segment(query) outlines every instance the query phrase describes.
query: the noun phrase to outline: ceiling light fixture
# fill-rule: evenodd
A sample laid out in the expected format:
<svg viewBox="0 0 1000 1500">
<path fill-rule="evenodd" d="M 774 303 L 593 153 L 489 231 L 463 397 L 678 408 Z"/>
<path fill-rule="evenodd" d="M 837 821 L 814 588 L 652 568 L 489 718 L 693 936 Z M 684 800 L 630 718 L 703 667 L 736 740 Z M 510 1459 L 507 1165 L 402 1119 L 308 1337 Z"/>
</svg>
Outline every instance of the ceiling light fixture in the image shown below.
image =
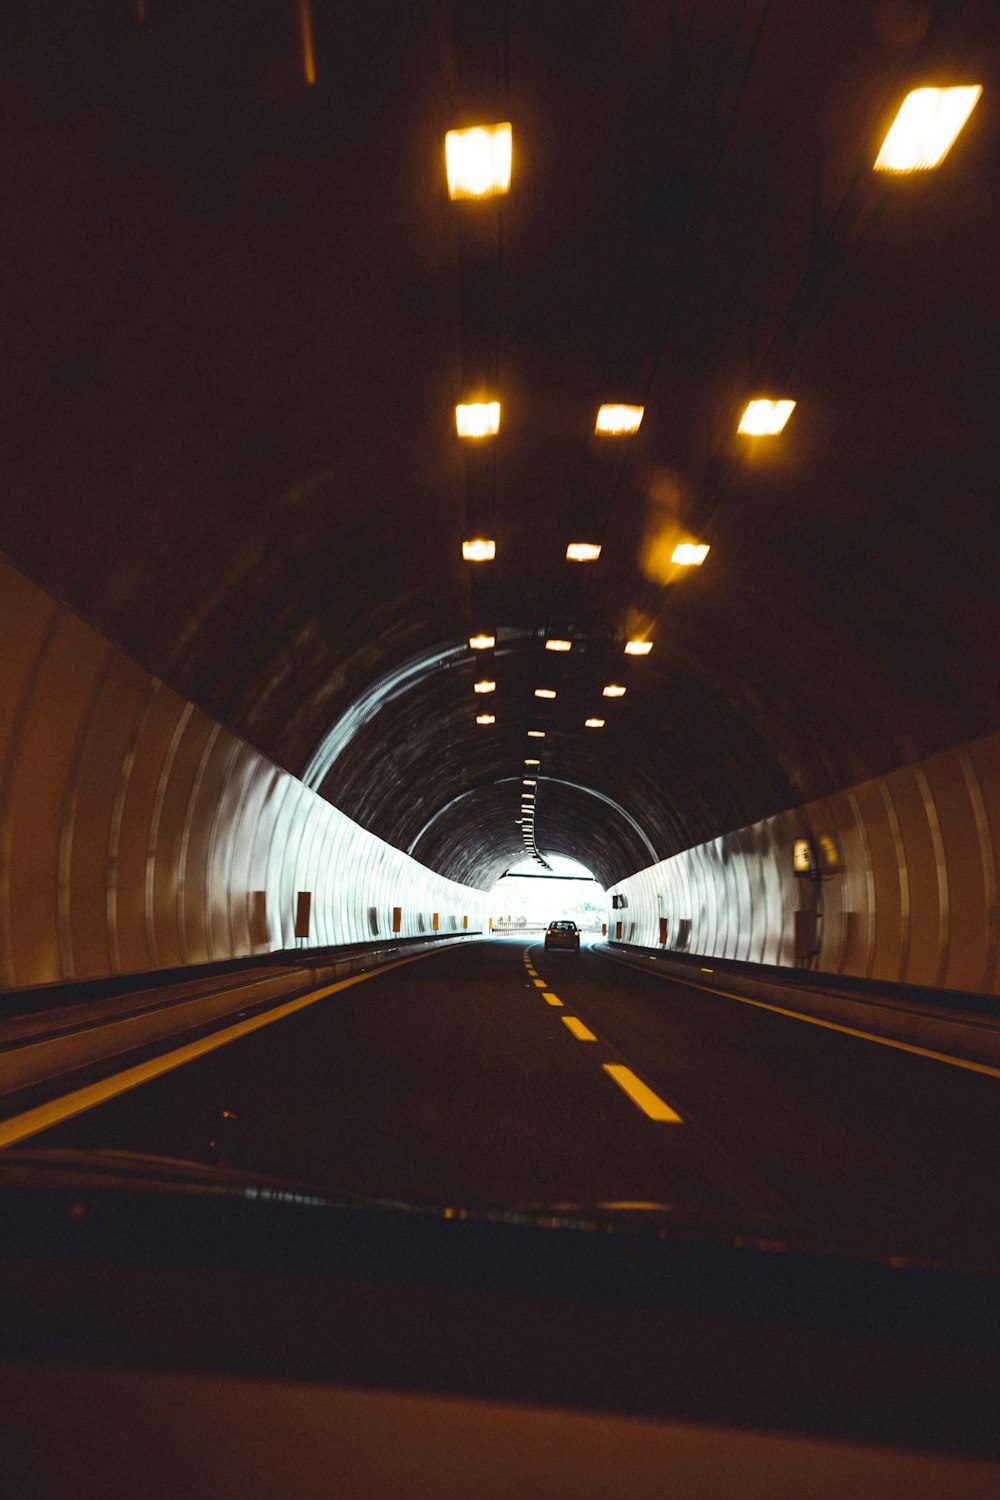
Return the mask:
<svg viewBox="0 0 1000 1500">
<path fill-rule="evenodd" d="M 625 695 L 626 691 L 626 687 L 621 685 L 613 684 L 608 684 L 603 689 L 603 696 L 611 698 L 617 698 Z"/>
<path fill-rule="evenodd" d="M 534 696 L 544 699 L 555 699 L 557 695 L 555 690 L 544 688 L 539 688 L 534 691 Z"/>
<path fill-rule="evenodd" d="M 644 411 L 644 406 L 610 404 L 600 406 L 597 416 L 595 430 L 598 434 L 615 435 L 627 435 L 637 431 L 641 423 Z"/>
<path fill-rule="evenodd" d="M 495 681 L 485 679 L 474 683 L 474 692 L 478 694 L 487 694 L 496 691 L 496 685 Z"/>
<path fill-rule="evenodd" d="M 743 413 L 738 426 L 738 433 L 751 436 L 771 436 L 779 434 L 785 426 L 796 404 L 792 399 L 753 398 L 749 401 Z"/>
<path fill-rule="evenodd" d="M 700 566 L 708 555 L 710 548 L 708 544 L 683 543 L 675 547 L 671 557 L 672 562 L 681 566 Z"/>
<path fill-rule="evenodd" d="M 875 170 L 900 173 L 931 169 L 938 166 L 947 154 L 982 94 L 982 87 L 978 85 L 923 88 L 909 92 L 904 100 L 883 142 L 875 162 Z"/>
<path fill-rule="evenodd" d="M 549 651 L 558 652 L 569 652 L 572 648 L 572 642 L 568 640 L 551 638 L 545 641 L 545 649 Z"/>
<path fill-rule="evenodd" d="M 567 546 L 566 553 L 567 560 L 578 562 L 596 561 L 601 553 L 601 545 L 583 542 L 572 542 Z"/>
<path fill-rule="evenodd" d="M 648 655 L 652 648 L 652 642 L 638 639 L 631 639 L 625 643 L 624 652 L 626 654 L 638 656 Z"/>
<path fill-rule="evenodd" d="M 460 438 L 476 439 L 496 435 L 499 429 L 500 419 L 500 403 L 496 401 L 477 403 L 459 404 L 455 407 L 457 432 Z"/>
<path fill-rule="evenodd" d="M 540 766 L 540 760 L 528 758 L 524 760 L 524 765 L 529 766 Z"/>
<path fill-rule="evenodd" d="M 528 737 L 535 738 L 545 738 L 546 731 L 530 730 L 527 733 Z"/>
<path fill-rule="evenodd" d="M 478 634 L 480 635 L 471 636 L 468 641 L 469 647 L 474 650 L 480 650 L 489 649 L 495 646 L 495 636 L 487 634 Z"/>
<path fill-rule="evenodd" d="M 483 714 L 476 717 L 476 723 L 480 725 L 486 725 L 493 724 L 496 722 L 495 715 Z"/>
<path fill-rule="evenodd" d="M 605 719 L 593 717 L 585 720 L 585 727 L 594 728 L 604 727 L 605 723 Z"/>
<path fill-rule="evenodd" d="M 479 538 L 462 542 L 462 555 L 464 560 L 478 562 L 493 560 L 496 554 L 496 545 L 495 540 Z"/>
<path fill-rule="evenodd" d="M 507 122 L 448 131 L 445 138 L 447 179 L 450 197 L 454 199 L 476 198 L 480 199 L 509 191 L 512 161 L 512 126 Z"/>
</svg>

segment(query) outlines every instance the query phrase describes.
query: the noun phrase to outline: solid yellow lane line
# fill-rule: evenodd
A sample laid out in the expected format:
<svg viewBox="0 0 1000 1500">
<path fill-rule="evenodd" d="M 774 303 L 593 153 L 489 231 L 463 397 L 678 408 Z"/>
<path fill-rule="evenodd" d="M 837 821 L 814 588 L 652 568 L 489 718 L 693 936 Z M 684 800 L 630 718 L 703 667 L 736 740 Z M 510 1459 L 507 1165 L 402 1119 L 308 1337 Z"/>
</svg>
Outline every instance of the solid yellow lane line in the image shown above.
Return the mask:
<svg viewBox="0 0 1000 1500">
<path fill-rule="evenodd" d="M 553 993 L 549 991 L 543 991 L 542 997 L 550 1006 L 562 1006 L 563 1002 Z"/>
<path fill-rule="evenodd" d="M 351 977 L 296 998 L 264 1013 L 234 1024 L 190 1043 L 0 1122 L 0 1147 L 9 1146 L 62 1122 L 253 1032 L 287 1017 L 333 994 L 430 955 L 418 954 Z"/>
<path fill-rule="evenodd" d="M 682 1117 L 650 1089 L 627 1066 L 616 1064 L 602 1064 L 603 1068 L 642 1111 L 651 1119 L 664 1122 L 682 1123 Z"/>
<path fill-rule="evenodd" d="M 675 982 L 704 993 L 711 994 L 849 1036 L 875 1043 L 886 1047 L 950 1065 L 957 1068 L 1000 1079 L 1000 1067 L 985 1064 L 838 1023 L 805 1013 L 719 989 L 709 985 L 677 978 Z M 638 972 L 646 972 L 638 965 L 622 959 L 615 959 Z"/>
<path fill-rule="evenodd" d="M 563 1016 L 561 1019 L 573 1035 L 581 1041 L 596 1041 L 597 1039 L 594 1033 L 575 1016 Z"/>
</svg>

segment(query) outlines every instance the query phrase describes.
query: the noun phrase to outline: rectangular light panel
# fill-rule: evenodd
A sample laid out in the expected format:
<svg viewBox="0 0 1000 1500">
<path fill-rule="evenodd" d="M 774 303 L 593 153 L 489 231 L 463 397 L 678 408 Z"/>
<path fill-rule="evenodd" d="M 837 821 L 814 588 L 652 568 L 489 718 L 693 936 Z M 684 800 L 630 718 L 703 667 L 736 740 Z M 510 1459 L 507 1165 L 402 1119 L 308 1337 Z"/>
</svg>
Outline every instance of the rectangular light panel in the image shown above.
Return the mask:
<svg viewBox="0 0 1000 1500">
<path fill-rule="evenodd" d="M 478 694 L 493 693 L 496 689 L 496 685 L 495 681 L 487 680 L 482 680 L 474 684 L 474 691 Z"/>
<path fill-rule="evenodd" d="M 476 650 L 491 649 L 495 644 L 495 636 L 487 634 L 479 634 L 469 638 L 468 644 L 471 649 Z"/>
<path fill-rule="evenodd" d="M 601 553 L 601 545 L 582 542 L 572 542 L 567 546 L 566 553 L 567 560 L 578 562 L 596 561 Z"/>
<path fill-rule="evenodd" d="M 493 560 L 496 554 L 496 545 L 495 540 L 479 538 L 462 542 L 462 554 L 464 560 L 477 562 Z"/>
<path fill-rule="evenodd" d="M 604 727 L 605 723 L 605 719 L 593 717 L 585 720 L 585 727 L 594 728 Z"/>
<path fill-rule="evenodd" d="M 924 88 L 909 92 L 883 142 L 875 162 L 875 170 L 903 173 L 934 168 L 941 163 L 963 127 L 982 93 L 981 85 L 938 88 Z"/>
<path fill-rule="evenodd" d="M 671 557 L 672 562 L 681 566 L 700 566 L 711 549 L 708 544 L 683 543 L 675 547 Z"/>
<path fill-rule="evenodd" d="M 527 731 L 528 737 L 537 738 L 541 738 L 545 737 L 545 731 L 531 730 Z"/>
<path fill-rule="evenodd" d="M 495 716 L 486 714 L 476 716 L 476 723 L 482 725 L 486 725 L 495 723 Z"/>
<path fill-rule="evenodd" d="M 595 432 L 610 435 L 624 435 L 636 432 L 640 426 L 644 411 L 642 406 L 607 404 L 600 407 L 597 415 Z"/>
<path fill-rule="evenodd" d="M 627 689 L 623 686 L 614 684 L 608 684 L 603 689 L 603 696 L 611 698 L 617 698 L 625 695 Z"/>
<path fill-rule="evenodd" d="M 552 638 L 545 641 L 545 649 L 549 651 L 558 652 L 569 652 L 572 648 L 572 641 Z"/>
<path fill-rule="evenodd" d="M 786 424 L 796 404 L 794 400 L 757 398 L 750 401 L 743 413 L 738 426 L 738 433 L 753 436 L 768 436 L 780 434 Z"/>
<path fill-rule="evenodd" d="M 458 404 L 455 409 L 458 435 L 463 438 L 480 438 L 494 435 L 498 432 L 500 421 L 500 403 L 496 401 L 480 403 Z"/>
<path fill-rule="evenodd" d="M 648 655 L 652 648 L 652 642 L 636 639 L 627 641 L 624 650 L 626 654 L 638 656 Z"/>
<path fill-rule="evenodd" d="M 534 696 L 544 699 L 555 699 L 557 695 L 555 690 L 540 688 L 535 690 L 534 691 Z"/>
<path fill-rule="evenodd" d="M 512 161 L 512 128 L 510 123 L 500 123 L 489 126 L 480 126 L 447 132 L 445 137 L 447 178 L 450 197 L 454 199 L 481 198 L 509 192 Z"/>
</svg>

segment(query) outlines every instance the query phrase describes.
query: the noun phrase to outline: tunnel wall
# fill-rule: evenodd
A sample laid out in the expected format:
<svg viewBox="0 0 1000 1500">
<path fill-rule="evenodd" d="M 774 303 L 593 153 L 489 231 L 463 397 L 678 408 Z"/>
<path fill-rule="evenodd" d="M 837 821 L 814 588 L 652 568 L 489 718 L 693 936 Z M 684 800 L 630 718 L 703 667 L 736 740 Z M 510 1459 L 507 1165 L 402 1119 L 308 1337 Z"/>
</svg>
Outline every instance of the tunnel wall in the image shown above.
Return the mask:
<svg viewBox="0 0 1000 1500">
<path fill-rule="evenodd" d="M 299 891 L 312 894 L 308 946 L 362 942 L 392 935 L 393 907 L 402 909 L 402 936 L 432 932 L 435 912 L 442 934 L 482 926 L 483 893 L 448 881 L 369 833 L 143 669 L 37 586 L 0 560 L 0 990 L 214 961 L 296 946 L 294 926 Z"/>
<path fill-rule="evenodd" d="M 611 888 L 608 894 L 625 898 L 626 906 L 608 912 L 612 938 L 621 922 L 621 940 L 649 947 L 660 946 L 660 918 L 666 918 L 666 950 L 790 967 L 796 963 L 796 911 L 811 913 L 812 968 L 836 974 L 949 989 L 998 994 L 997 866 L 1000 861 L 1000 736 L 990 736 L 834 795 L 782 813 L 683 852 L 639 872 Z M 794 875 L 793 841 L 809 837 L 817 853 L 818 881 Z"/>
</svg>

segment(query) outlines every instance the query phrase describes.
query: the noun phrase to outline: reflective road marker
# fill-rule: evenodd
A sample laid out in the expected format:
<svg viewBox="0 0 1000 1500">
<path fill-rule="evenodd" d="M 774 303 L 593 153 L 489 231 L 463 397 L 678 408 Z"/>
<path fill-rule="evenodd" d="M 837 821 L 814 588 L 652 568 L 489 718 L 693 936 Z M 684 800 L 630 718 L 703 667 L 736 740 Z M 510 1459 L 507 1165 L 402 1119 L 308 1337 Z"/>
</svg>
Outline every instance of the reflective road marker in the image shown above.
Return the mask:
<svg viewBox="0 0 1000 1500">
<path fill-rule="evenodd" d="M 542 997 L 550 1006 L 562 1006 L 563 1002 L 553 993 L 548 991 L 543 991 Z"/>
<path fill-rule="evenodd" d="M 596 1041 L 597 1039 L 594 1033 L 589 1030 L 579 1019 L 573 1016 L 562 1016 L 562 1021 L 576 1038 L 582 1041 Z"/>
<path fill-rule="evenodd" d="M 651 1119 L 666 1122 L 682 1123 L 681 1116 L 662 1100 L 637 1077 L 628 1067 L 617 1064 L 602 1064 L 603 1068 L 642 1111 Z"/>
</svg>

